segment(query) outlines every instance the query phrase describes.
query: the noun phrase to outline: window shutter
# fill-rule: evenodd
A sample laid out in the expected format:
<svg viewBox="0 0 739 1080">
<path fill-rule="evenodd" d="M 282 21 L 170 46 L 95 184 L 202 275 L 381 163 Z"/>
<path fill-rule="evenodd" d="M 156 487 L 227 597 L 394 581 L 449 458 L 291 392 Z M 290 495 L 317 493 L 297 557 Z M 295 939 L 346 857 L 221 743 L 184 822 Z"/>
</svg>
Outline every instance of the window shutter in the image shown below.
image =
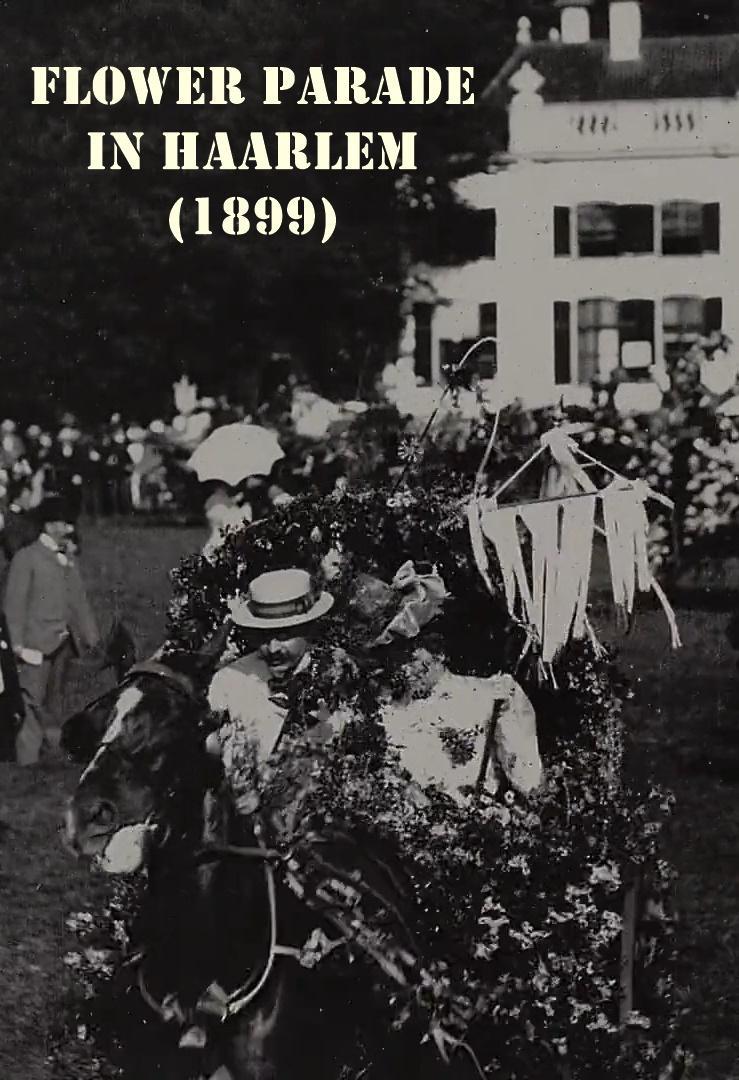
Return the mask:
<svg viewBox="0 0 739 1080">
<path fill-rule="evenodd" d="M 717 203 L 704 204 L 703 211 L 703 250 L 706 252 L 717 253 L 720 251 L 720 205 Z"/>
<path fill-rule="evenodd" d="M 497 337 L 497 305 L 494 301 L 487 303 L 483 303 L 479 305 L 479 331 L 481 337 L 490 336 Z"/>
<path fill-rule="evenodd" d="M 558 257 L 567 256 L 571 255 L 570 229 L 571 212 L 569 207 L 559 206 L 554 206 L 554 254 Z"/>
<path fill-rule="evenodd" d="M 676 255 L 699 254 L 704 250 L 704 208 L 703 204 L 688 200 L 675 200 L 662 205 L 662 254 L 667 255 Z"/>
<path fill-rule="evenodd" d="M 432 327 L 433 305 L 429 303 L 416 303 L 413 307 L 415 326 L 414 369 L 416 376 L 420 376 L 425 382 L 430 383 L 432 375 L 431 353 L 432 349 Z"/>
<path fill-rule="evenodd" d="M 578 252 L 581 257 L 610 257 L 618 254 L 618 206 L 612 203 L 587 203 L 578 205 L 577 214 Z"/>
<path fill-rule="evenodd" d="M 488 238 L 489 242 L 488 250 L 484 254 L 491 258 L 495 259 L 497 252 L 497 215 L 496 210 L 492 208 L 486 211 L 487 219 L 487 230 L 486 234 Z"/>
<path fill-rule="evenodd" d="M 619 335 L 621 347 L 621 364 L 630 371 L 631 375 L 637 377 L 644 377 L 648 369 L 654 362 L 655 314 L 655 302 L 650 300 L 629 300 L 621 303 L 619 309 Z M 635 364 L 633 356 L 628 356 L 623 346 L 633 342 L 648 342 L 650 346 L 649 356 L 644 356 L 644 363 Z"/>
<path fill-rule="evenodd" d="M 648 341 L 654 344 L 654 331 L 655 303 L 650 300 L 631 300 L 621 302 L 619 316 L 621 342 L 635 341 Z"/>
<path fill-rule="evenodd" d="M 654 208 L 649 205 L 625 205 L 618 208 L 618 247 L 619 253 L 633 254 L 654 252 Z"/>
<path fill-rule="evenodd" d="M 723 307 L 722 298 L 706 298 L 704 309 L 704 330 L 705 334 L 709 335 L 715 332 L 721 332 L 723 320 Z"/>
<path fill-rule="evenodd" d="M 559 301 L 554 303 L 554 380 L 556 385 L 568 385 L 571 381 L 571 340 L 570 317 L 570 303 L 566 301 Z"/>
</svg>

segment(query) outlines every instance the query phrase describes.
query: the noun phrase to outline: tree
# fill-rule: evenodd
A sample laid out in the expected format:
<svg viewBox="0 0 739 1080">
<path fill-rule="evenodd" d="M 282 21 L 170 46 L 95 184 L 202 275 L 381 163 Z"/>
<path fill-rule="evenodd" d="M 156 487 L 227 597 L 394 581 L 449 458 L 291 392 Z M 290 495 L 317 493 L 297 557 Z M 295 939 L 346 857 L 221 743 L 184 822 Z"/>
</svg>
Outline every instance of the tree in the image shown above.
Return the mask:
<svg viewBox="0 0 739 1080">
<path fill-rule="evenodd" d="M 386 107 L 307 108 L 290 103 L 276 110 L 262 105 L 258 78 L 262 64 L 287 63 L 303 73 L 310 64 L 353 64 L 367 68 L 370 84 L 385 64 L 482 64 L 478 90 L 507 53 L 515 20 L 493 0 L 473 0 L 463 11 L 444 0 L 408 0 L 401 20 L 391 0 L 334 0 L 314 7 L 291 0 L 221 0 L 143 0 L 139 3 L 79 0 L 60 6 L 43 0 L 3 10 L 2 22 L 12 78 L 0 107 L 6 139 L 2 189 L 8 229 L 0 261 L 3 379 L 8 407 L 28 411 L 60 403 L 90 417 L 111 409 L 146 413 L 160 406 L 174 376 L 186 369 L 214 391 L 239 385 L 243 372 L 265 363 L 273 351 L 291 350 L 321 389 L 348 391 L 385 360 L 395 341 L 402 274 L 399 247 L 402 207 L 396 192 L 397 173 L 163 173 L 154 149 L 163 130 L 229 131 L 237 144 L 247 130 L 418 130 L 419 170 L 410 180 L 424 191 L 445 192 L 453 175 L 482 161 L 490 141 L 482 109 Z M 30 65 L 47 63 L 77 65 L 88 71 L 105 64 L 159 64 L 234 64 L 245 72 L 247 105 L 232 109 L 161 107 L 30 105 Z M 209 194 L 216 203 L 229 195 L 329 196 L 336 208 L 339 223 L 335 237 L 324 247 L 316 236 L 228 237 L 217 234 L 177 246 L 167 231 L 167 209 L 179 194 L 190 197 Z M 86 168 L 88 130 L 144 131 L 142 171 L 91 173 Z M 461 146 L 470 150 L 462 165 L 449 159 Z"/>
</svg>

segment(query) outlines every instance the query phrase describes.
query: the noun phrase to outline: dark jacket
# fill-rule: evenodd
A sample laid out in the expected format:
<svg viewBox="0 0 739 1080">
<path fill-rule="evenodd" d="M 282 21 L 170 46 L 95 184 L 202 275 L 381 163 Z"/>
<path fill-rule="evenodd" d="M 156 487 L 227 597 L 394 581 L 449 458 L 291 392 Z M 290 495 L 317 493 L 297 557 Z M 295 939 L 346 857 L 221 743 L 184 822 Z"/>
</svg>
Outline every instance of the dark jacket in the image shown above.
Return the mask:
<svg viewBox="0 0 739 1080">
<path fill-rule="evenodd" d="M 5 599 L 5 613 L 13 646 L 39 650 L 46 656 L 53 654 L 67 635 L 71 635 L 72 643 L 79 654 L 98 644 L 99 636 L 97 625 L 82 580 L 74 563 L 61 564 L 56 553 L 45 546 L 40 539 L 16 553 L 11 564 Z"/>
</svg>

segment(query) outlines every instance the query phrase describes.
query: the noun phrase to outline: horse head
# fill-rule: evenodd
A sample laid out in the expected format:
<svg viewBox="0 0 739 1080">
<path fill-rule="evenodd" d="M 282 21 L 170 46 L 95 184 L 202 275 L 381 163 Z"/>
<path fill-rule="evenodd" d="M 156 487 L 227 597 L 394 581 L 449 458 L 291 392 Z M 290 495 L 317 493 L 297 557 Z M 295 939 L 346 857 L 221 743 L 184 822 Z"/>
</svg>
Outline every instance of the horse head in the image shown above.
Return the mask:
<svg viewBox="0 0 739 1080">
<path fill-rule="evenodd" d="M 65 820 L 66 845 L 76 853 L 90 857 L 103 856 L 115 838 L 140 846 L 154 830 L 181 837 L 201 825 L 203 799 L 218 767 L 206 749 L 208 710 L 206 700 L 207 678 L 226 638 L 219 633 L 207 649 L 195 656 L 173 652 L 131 667 L 123 683 L 69 718 L 63 726 L 62 745 L 69 754 L 86 765 L 67 809 Z M 125 869 L 133 869 L 130 850 L 124 857 Z M 107 860 L 109 870 L 116 871 L 115 859 Z"/>
</svg>

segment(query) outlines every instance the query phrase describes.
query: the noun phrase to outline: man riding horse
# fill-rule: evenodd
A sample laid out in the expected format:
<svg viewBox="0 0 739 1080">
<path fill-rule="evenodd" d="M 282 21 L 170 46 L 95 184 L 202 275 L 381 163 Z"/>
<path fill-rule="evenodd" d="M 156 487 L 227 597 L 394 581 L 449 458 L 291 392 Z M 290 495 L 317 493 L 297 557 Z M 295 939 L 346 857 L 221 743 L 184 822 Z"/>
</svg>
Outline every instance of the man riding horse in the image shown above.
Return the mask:
<svg viewBox="0 0 739 1080">
<path fill-rule="evenodd" d="M 264 822 L 294 821 L 326 747 L 353 721 L 352 709 L 319 709 L 301 725 L 291 726 L 288 706 L 294 684 L 306 675 L 336 601 L 301 569 L 265 573 L 252 582 L 246 597 L 231 604 L 232 625 L 249 635 L 250 651 L 212 672 L 233 627 L 225 625 L 205 657 L 195 658 L 169 653 L 133 668 L 123 686 L 65 725 L 65 746 L 90 758 L 66 815 L 67 844 L 84 855 L 102 857 L 109 871 L 131 871 L 146 862 L 151 868 L 151 891 L 158 893 L 166 940 L 153 948 L 142 993 L 158 1008 L 170 989 L 162 976 L 158 995 L 151 988 L 186 939 L 193 970 L 181 1019 L 185 1025 L 195 1022 L 203 1007 L 243 1021 L 248 1055 L 230 1054 L 230 1075 L 247 1078 L 272 1075 L 258 1064 L 280 1059 L 282 1077 L 307 1076 L 304 1059 L 298 1066 L 284 1060 L 285 1046 L 270 1043 L 281 997 L 302 984 L 300 958 L 307 939 L 322 927 L 341 944 L 347 923 L 333 913 L 312 909 L 274 881 L 266 842 L 280 842 L 279 831 L 262 829 Z M 522 691 L 508 676 L 477 680 L 455 675 L 415 646 L 414 640 L 441 610 L 447 591 L 436 573 L 420 574 L 407 563 L 390 586 L 364 574 L 345 615 L 374 624 L 365 646 L 375 658 L 395 642 L 411 647 L 413 663 L 422 665 L 428 685 L 422 698 L 401 700 L 380 691 L 382 716 L 391 748 L 398 753 L 416 800 L 431 783 L 461 805 L 506 783 L 528 792 L 541 781 L 534 713 Z M 388 879 L 371 850 L 349 840 L 323 837 L 319 861 L 362 881 L 373 903 L 396 913 L 397 942 L 389 955 L 372 957 L 396 975 L 414 945 L 405 932 L 408 902 L 392 873 Z M 276 818 L 265 801 L 271 761 L 285 755 L 300 762 Z M 174 931 L 170 907 L 183 904 L 198 927 Z M 231 785 L 225 805 L 218 773 L 222 764 Z M 241 858 L 251 859 L 259 877 L 245 875 Z M 251 969 L 257 973 L 242 986 L 237 972 Z M 247 924 L 245 910 L 257 908 L 262 917 Z M 311 1042 L 315 1063 L 327 1047 Z M 306 1000 L 318 997 L 314 972 Z M 292 968 L 279 967 L 280 955 L 292 956 Z M 217 972 L 208 954 L 225 957 Z M 394 1076 L 385 1047 L 385 1077 Z M 464 739 L 465 754 L 449 752 Z M 221 720 L 215 733 L 207 715 Z M 265 944 L 262 926 L 273 926 Z M 424 1073 L 433 1077 L 436 1065 L 428 1064 Z M 340 1009 L 334 996 L 331 1014 Z"/>
</svg>

